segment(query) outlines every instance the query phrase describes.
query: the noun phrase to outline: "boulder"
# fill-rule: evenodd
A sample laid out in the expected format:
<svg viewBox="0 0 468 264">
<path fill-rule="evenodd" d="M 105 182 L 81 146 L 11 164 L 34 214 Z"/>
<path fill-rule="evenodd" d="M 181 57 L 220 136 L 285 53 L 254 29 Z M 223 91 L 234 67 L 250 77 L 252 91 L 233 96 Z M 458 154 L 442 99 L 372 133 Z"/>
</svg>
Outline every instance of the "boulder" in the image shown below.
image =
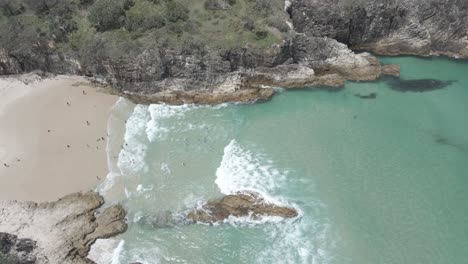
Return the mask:
<svg viewBox="0 0 468 264">
<path fill-rule="evenodd" d="M 227 195 L 220 199 L 213 200 L 209 201 L 200 207 L 192 210 L 186 215 L 186 220 L 190 222 L 212 223 L 221 222 L 227 219 L 231 216 L 236 217 L 250 217 L 255 220 L 264 216 L 272 216 L 286 218 L 295 218 L 298 214 L 294 208 L 272 204 L 266 201 L 260 194 L 253 192 L 239 192 L 232 195 Z"/>
</svg>

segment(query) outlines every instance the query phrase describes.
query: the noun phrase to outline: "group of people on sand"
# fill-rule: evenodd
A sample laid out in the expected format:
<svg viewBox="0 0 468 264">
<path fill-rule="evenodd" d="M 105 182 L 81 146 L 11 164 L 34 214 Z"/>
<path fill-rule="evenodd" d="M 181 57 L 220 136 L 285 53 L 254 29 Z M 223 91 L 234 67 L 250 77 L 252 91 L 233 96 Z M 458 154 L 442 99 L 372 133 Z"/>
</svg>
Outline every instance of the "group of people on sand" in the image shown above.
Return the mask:
<svg viewBox="0 0 468 264">
<path fill-rule="evenodd" d="M 11 166 L 11 164 L 7 163 L 3 163 L 3 166 L 6 168 L 10 168 Z M 101 137 L 96 141 L 105 141 L 105 137 Z M 89 126 L 92 124 L 87 120 L 86 121 L 86 125 Z M 67 106 L 71 106 L 71 104 L 68 100 L 66 103 Z M 66 145 L 67 148 L 71 148 L 71 145 L 69 144 Z M 21 162 L 21 159 L 17 158 L 16 159 L 17 162 Z M 50 133 L 53 131 L 49 129 L 48 128 L 47 132 Z M 82 93 L 84 95 L 88 94 L 83 90 Z M 90 147 L 89 143 L 88 145 L 87 143 L 88 148 Z M 99 147 L 97 147 L 95 148 L 99 150 Z"/>
</svg>

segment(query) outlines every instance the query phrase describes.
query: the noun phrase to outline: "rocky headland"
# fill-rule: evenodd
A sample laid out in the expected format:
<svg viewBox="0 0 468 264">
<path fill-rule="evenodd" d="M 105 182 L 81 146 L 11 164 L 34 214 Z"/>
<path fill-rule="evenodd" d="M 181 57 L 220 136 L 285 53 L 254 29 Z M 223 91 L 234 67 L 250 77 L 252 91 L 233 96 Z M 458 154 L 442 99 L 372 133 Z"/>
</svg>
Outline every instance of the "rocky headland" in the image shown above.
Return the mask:
<svg viewBox="0 0 468 264">
<path fill-rule="evenodd" d="M 91 247 L 98 238 L 108 238 L 126 231 L 127 227 L 125 220 L 126 211 L 119 205 L 112 206 L 101 210 L 105 200 L 98 194 L 92 192 L 84 194 L 78 193 L 69 195 L 55 202 L 37 204 L 32 202 L 0 201 L 0 263 L 17 264 L 78 263 L 94 263 L 86 257 Z"/>
</svg>

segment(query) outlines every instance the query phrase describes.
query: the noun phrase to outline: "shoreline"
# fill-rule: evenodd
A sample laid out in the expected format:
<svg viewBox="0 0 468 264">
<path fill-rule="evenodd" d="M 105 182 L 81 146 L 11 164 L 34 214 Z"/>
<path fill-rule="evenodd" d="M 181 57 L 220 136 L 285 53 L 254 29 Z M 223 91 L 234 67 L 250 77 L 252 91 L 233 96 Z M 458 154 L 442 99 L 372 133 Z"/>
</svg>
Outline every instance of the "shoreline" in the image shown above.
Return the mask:
<svg viewBox="0 0 468 264">
<path fill-rule="evenodd" d="M 41 202 L 46 201 L 53 201 L 70 193 L 93 190 L 105 179 L 108 171 L 106 147 L 107 143 L 107 122 L 110 115 L 110 110 L 117 100 L 118 96 L 104 93 L 97 87 L 81 76 L 55 76 L 42 79 L 34 74 L 0 78 L 0 121 L 2 125 L 0 129 L 0 200 L 13 200 Z"/>
</svg>

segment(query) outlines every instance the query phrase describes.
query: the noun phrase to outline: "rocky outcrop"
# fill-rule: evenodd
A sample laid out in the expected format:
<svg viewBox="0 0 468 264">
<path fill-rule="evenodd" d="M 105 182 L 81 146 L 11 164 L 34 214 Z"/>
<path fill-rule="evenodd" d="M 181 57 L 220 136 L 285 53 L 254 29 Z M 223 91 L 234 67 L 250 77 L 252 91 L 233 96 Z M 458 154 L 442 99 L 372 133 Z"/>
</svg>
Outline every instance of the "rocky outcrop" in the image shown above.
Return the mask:
<svg viewBox="0 0 468 264">
<path fill-rule="evenodd" d="M 19 61 L 9 54 L 8 54 L 6 50 L 0 48 L 0 75 L 9 75 L 22 73 L 23 71 L 19 62 Z"/>
<path fill-rule="evenodd" d="M 457 58 L 468 58 L 468 2 L 464 0 L 430 0 L 426 1 L 412 0 L 335 0 L 331 1 L 309 0 L 294 0 L 290 9 L 290 12 L 296 31 L 315 37 L 330 37 L 348 45 L 354 49 L 369 50 L 382 55 L 394 55 L 407 54 L 424 56 L 435 55 L 444 55 Z"/>
<path fill-rule="evenodd" d="M 299 35 L 295 35 L 272 49 L 264 51 L 241 49 L 220 53 L 214 51 L 203 54 L 192 54 L 188 57 L 165 52 L 148 51 L 138 58 L 136 64 L 108 66 L 102 76 L 112 76 L 109 82 L 124 96 L 137 103 L 159 103 L 180 104 L 187 103 L 210 104 L 217 104 L 225 102 L 245 102 L 257 100 L 269 100 L 274 93 L 272 87 L 293 88 L 312 86 L 338 87 L 343 86 L 345 80 L 367 81 L 379 78 L 381 71 L 380 64 L 376 58 L 367 53 L 356 54 L 340 43 L 335 40 L 327 38 L 312 38 Z"/>
<path fill-rule="evenodd" d="M 212 223 L 222 222 L 230 217 L 248 217 L 254 220 L 266 216 L 272 216 L 286 218 L 293 218 L 298 215 L 297 211 L 293 208 L 276 205 L 266 202 L 258 193 L 250 192 L 240 192 L 233 195 L 227 195 L 220 199 L 209 201 L 200 207 L 189 212 L 186 216 L 186 220 L 191 222 Z"/>
<path fill-rule="evenodd" d="M 124 232 L 127 226 L 124 220 L 126 212 L 120 205 L 110 207 L 98 213 L 104 202 L 103 198 L 97 193 L 90 192 L 85 194 L 71 194 L 55 202 L 38 204 L 30 202 L 0 201 L 0 232 L 8 233 L 3 235 L 6 239 L 6 248 L 0 234 L 0 251 L 12 258 L 20 259 L 24 256 L 35 261 L 19 263 L 61 263 L 65 264 L 94 263 L 86 257 L 92 244 L 99 238 L 108 238 Z"/>
<path fill-rule="evenodd" d="M 32 264 L 36 263 L 36 257 L 33 253 L 36 247 L 36 242 L 32 240 L 28 239 L 19 239 L 17 236 L 6 233 L 0 233 L 0 263 L 5 264 Z"/>
</svg>

